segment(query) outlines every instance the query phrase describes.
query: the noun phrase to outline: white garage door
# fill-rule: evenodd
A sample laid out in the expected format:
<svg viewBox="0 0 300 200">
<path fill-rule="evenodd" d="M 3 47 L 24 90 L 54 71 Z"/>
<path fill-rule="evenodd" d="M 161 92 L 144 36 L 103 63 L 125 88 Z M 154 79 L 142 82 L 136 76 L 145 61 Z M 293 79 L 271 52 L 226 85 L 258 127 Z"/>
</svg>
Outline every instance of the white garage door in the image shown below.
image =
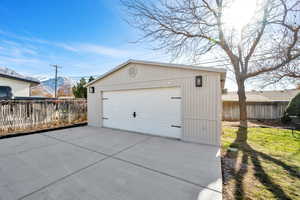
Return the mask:
<svg viewBox="0 0 300 200">
<path fill-rule="evenodd" d="M 181 134 L 181 97 L 179 88 L 160 88 L 156 89 L 143 89 L 135 90 L 117 91 L 103 92 L 103 127 L 114 128 L 132 131 L 175 138 L 180 138 Z"/>
</svg>

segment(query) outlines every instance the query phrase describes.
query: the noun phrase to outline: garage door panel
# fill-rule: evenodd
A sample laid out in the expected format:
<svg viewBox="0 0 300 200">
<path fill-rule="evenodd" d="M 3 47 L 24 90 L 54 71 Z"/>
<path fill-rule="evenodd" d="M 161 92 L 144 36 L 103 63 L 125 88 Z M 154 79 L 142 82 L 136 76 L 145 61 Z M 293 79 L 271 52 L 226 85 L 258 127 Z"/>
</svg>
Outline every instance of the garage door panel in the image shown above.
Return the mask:
<svg viewBox="0 0 300 200">
<path fill-rule="evenodd" d="M 103 100 L 103 114 L 104 118 L 109 118 L 102 121 L 105 127 L 115 128 L 139 132 L 165 136 L 179 138 L 181 133 L 181 129 L 172 127 L 172 125 L 181 126 L 181 99 L 172 99 L 172 97 L 180 97 L 180 88 L 161 88 L 157 89 L 130 90 L 124 91 L 103 92 L 103 96 L 105 100 Z M 134 112 L 136 113 L 136 118 L 132 117 Z"/>
<path fill-rule="evenodd" d="M 163 122 L 157 123 L 153 122 L 148 123 L 148 126 L 143 125 L 141 126 L 136 127 L 136 129 L 135 131 L 143 133 L 148 133 L 150 134 L 163 136 L 168 137 L 180 138 L 180 134 L 181 132 L 180 128 L 176 128 L 171 126 L 169 121 L 165 121 L 167 122 Z M 139 124 L 143 124 L 145 123 L 141 123 Z M 138 121 L 137 123 L 139 123 Z"/>
</svg>

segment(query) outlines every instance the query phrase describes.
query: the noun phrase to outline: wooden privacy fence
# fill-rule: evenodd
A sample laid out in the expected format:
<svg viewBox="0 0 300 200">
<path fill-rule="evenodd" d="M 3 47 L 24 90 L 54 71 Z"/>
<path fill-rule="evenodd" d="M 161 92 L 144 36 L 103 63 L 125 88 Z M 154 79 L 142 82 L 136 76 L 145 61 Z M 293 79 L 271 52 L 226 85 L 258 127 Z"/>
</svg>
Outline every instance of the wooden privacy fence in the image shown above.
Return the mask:
<svg viewBox="0 0 300 200">
<path fill-rule="evenodd" d="M 287 106 L 289 102 L 281 102 L 277 101 L 279 102 L 247 102 L 247 113 L 248 119 L 253 120 L 274 120 L 279 119 L 283 116 L 285 109 Z M 238 102 L 223 101 L 223 111 L 222 116 L 223 120 L 230 121 L 234 121 L 239 120 L 239 106 Z"/>
<path fill-rule="evenodd" d="M 65 126 L 79 123 L 86 122 L 87 118 L 87 103 L 85 99 L 70 99 L 64 100 L 58 99 L 60 100 L 10 100 L 0 101 L 0 136 L 17 133 L 24 132 L 29 132 L 31 131 Z"/>
</svg>

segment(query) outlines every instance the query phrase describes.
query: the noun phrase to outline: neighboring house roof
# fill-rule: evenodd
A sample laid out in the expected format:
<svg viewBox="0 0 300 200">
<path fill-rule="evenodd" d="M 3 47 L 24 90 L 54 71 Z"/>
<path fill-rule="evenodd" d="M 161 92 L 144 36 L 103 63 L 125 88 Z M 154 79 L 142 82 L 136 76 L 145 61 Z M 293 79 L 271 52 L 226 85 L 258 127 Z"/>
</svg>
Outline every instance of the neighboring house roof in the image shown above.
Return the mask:
<svg viewBox="0 0 300 200">
<path fill-rule="evenodd" d="M 105 77 L 122 68 L 129 64 L 139 64 L 155 66 L 162 67 L 176 68 L 189 69 L 203 71 L 213 72 L 217 72 L 222 74 L 222 81 L 225 81 L 226 75 L 226 70 L 222 68 L 201 67 L 200 66 L 190 65 L 179 64 L 165 63 L 149 61 L 137 60 L 133 60 L 131 59 L 121 64 L 109 71 L 105 73 L 96 79 L 85 85 L 86 87 L 93 84 L 94 83 Z"/>
<path fill-rule="evenodd" d="M 28 82 L 35 85 L 39 84 L 41 83 L 37 80 L 33 78 L 29 77 L 24 77 L 26 76 L 21 75 L 10 69 L 6 68 L 0 67 L 0 77 L 4 77 L 5 78 L 17 80 L 21 81 Z"/>
<path fill-rule="evenodd" d="M 300 89 L 292 89 L 294 90 L 290 90 L 270 91 L 252 91 L 246 92 L 247 102 L 268 102 L 285 101 L 289 101 L 300 92 Z M 238 101 L 238 96 L 236 92 L 229 92 L 227 93 L 222 95 L 222 100 L 225 101 Z"/>
<path fill-rule="evenodd" d="M 0 72 L 0 77 L 1 77 L 17 80 L 27 82 L 35 84 L 40 84 L 40 82 L 38 81 L 25 78 L 22 78 L 8 75 L 4 74 L 1 74 Z"/>
</svg>

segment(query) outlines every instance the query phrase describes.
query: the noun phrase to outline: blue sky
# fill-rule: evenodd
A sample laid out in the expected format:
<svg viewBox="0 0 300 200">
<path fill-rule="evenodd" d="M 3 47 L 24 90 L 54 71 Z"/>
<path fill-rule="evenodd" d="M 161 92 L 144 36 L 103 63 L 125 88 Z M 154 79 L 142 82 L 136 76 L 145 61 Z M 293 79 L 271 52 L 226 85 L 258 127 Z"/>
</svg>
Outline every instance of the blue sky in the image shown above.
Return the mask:
<svg viewBox="0 0 300 200">
<path fill-rule="evenodd" d="M 137 30 L 133 28 L 125 22 L 126 14 L 123 10 L 119 0 L 0 0 L 0 66 L 5 66 L 25 75 L 37 77 L 54 77 L 54 69 L 49 65 L 56 64 L 63 67 L 59 70 L 59 76 L 80 77 L 94 75 L 100 75 L 115 66 L 129 59 L 136 59 L 169 62 L 171 61 L 170 57 L 162 52 L 152 51 L 148 43 L 134 43 L 140 36 Z M 232 78 L 226 80 L 226 87 L 230 90 L 236 90 L 236 86 Z M 247 84 L 247 90 L 252 89 L 252 84 Z"/>
<path fill-rule="evenodd" d="M 49 64 L 57 64 L 61 66 L 60 74 L 66 76 L 78 76 L 99 75 L 106 71 L 110 68 L 125 61 L 130 58 L 165 61 L 169 61 L 167 56 L 163 56 L 157 52 L 153 52 L 144 44 L 136 44 L 131 43 L 139 38 L 138 33 L 123 20 L 127 17 L 123 13 L 119 0 L 89 0 L 85 1 L 81 0 L 53 0 L 49 1 L 31 0 L 22 1 L 0 0 L 0 16 L 1 20 L 0 29 L 0 66 L 5 66 L 13 69 L 20 73 L 36 76 L 52 76 L 54 70 Z"/>
</svg>

